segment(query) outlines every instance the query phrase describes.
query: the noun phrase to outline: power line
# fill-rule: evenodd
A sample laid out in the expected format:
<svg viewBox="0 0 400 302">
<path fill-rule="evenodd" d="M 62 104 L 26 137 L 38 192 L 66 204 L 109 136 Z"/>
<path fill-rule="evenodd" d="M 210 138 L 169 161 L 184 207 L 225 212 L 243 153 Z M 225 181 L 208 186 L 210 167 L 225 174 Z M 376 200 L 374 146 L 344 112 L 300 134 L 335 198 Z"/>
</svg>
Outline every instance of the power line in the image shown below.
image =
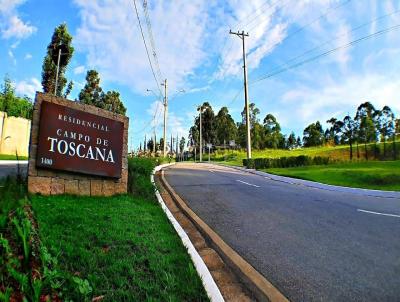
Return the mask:
<svg viewBox="0 0 400 302">
<path fill-rule="evenodd" d="M 255 24 L 255 25 L 248 29 L 246 30 L 250 31 L 258 26 L 272 15 L 275 12 L 272 12 L 266 16 L 259 22 Z M 245 25 L 249 25 L 253 23 L 258 17 L 263 16 L 263 14 L 261 13 L 255 17 L 248 23 Z M 276 2 L 267 9 L 269 9 L 273 8 L 279 4 L 283 4 L 279 2 L 281 1 L 276 1 Z M 289 4 L 289 0 L 286 1 L 282 3 L 284 4 L 279 8 L 281 9 L 288 5 Z"/>
<path fill-rule="evenodd" d="M 351 2 L 351 0 L 346 0 L 337 5 L 329 7 L 325 12 L 314 19 L 310 22 L 302 26 L 292 33 L 286 36 L 283 40 L 278 43 L 280 44 L 281 44 L 298 34 L 302 32 L 305 29 L 321 19 L 328 15 L 331 11 L 336 10 L 341 7 Z M 276 43 L 267 48 L 265 52 L 266 53 L 267 53 L 274 48 L 277 44 L 277 43 Z M 254 70 L 252 71 L 250 75 L 254 74 Z M 250 29 L 254 29 L 254 26 L 253 28 Z"/>
<path fill-rule="evenodd" d="M 152 73 L 158 89 L 160 94 L 160 96 L 162 96 L 162 92 L 160 87 L 159 85 L 159 81 L 158 81 L 155 73 L 154 70 L 149 53 L 146 41 L 144 35 L 143 30 L 140 19 L 136 4 L 136 0 L 133 0 L 134 5 L 137 18 L 139 26 L 141 33 L 142 38 L 145 48 L 147 56 L 151 70 Z"/>
<path fill-rule="evenodd" d="M 311 53 L 318 49 L 322 48 L 322 47 L 331 43 L 333 39 L 330 39 L 298 55 L 290 59 L 283 64 L 276 67 L 272 72 L 273 72 L 280 69 L 284 67 L 283 65 L 289 66 L 289 62 L 290 63 Z M 396 10 L 396 11 L 380 16 L 362 24 L 355 27 L 351 29 L 348 33 L 351 33 L 356 31 L 362 28 L 375 22 L 383 19 L 398 13 L 400 12 L 400 10 Z M 334 40 L 337 40 L 347 34 L 347 31 L 346 33 L 341 35 L 337 35 Z"/>
<path fill-rule="evenodd" d="M 279 4 L 281 4 L 279 0 L 278 0 L 269 5 L 266 10 L 262 12 L 257 15 L 249 22 L 244 24 L 244 26 L 248 25 L 254 22 L 257 18 L 261 16 L 267 11 L 274 8 L 275 7 Z M 230 69 L 235 63 L 231 61 L 235 61 L 231 58 L 226 65 L 229 65 L 224 69 L 226 70 Z M 254 12 L 248 15 L 244 19 L 238 23 L 233 27 L 237 27 L 237 25 L 241 24 L 253 14 L 257 11 L 257 8 Z M 230 53 L 233 47 L 233 44 L 232 39 L 229 47 L 227 53 Z M 282 6 L 282 7 L 286 6 L 289 2 L 289 0 L 286 0 Z M 267 15 L 267 19 L 268 18 L 272 16 L 274 12 L 272 12 Z M 268 3 L 264 3 L 259 9 L 267 4 Z M 221 51 L 221 53 L 222 53 L 225 47 L 223 47 Z M 223 70 L 223 75 L 224 77 L 225 73 Z M 254 28 L 253 26 L 252 29 Z M 251 30 L 246 30 L 249 31 Z"/>
<path fill-rule="evenodd" d="M 155 112 L 153 116 L 153 119 L 149 120 L 141 129 L 134 132 L 132 132 L 130 133 L 137 134 L 141 133 L 145 130 L 150 126 L 153 121 L 155 121 L 155 117 L 157 114 L 159 110 L 159 104 L 157 101 L 157 104 Z M 160 115 L 159 114 L 157 119 L 158 120 Z M 153 124 L 153 128 L 155 127 Z M 161 114 L 161 111 L 160 112 Z"/>
<path fill-rule="evenodd" d="M 334 52 L 344 49 L 348 48 L 365 40 L 371 39 L 372 38 L 389 32 L 395 30 L 400 29 L 400 24 L 393 26 L 376 32 L 372 34 L 359 38 L 348 43 L 325 52 L 310 58 L 289 66 L 287 68 L 283 68 L 274 72 L 265 75 L 252 82 L 248 83 L 251 85 L 284 72 L 295 68 L 306 64 L 307 63 L 314 61 L 322 57 L 329 55 Z"/>
<path fill-rule="evenodd" d="M 150 45 L 152 49 L 153 53 L 154 61 L 159 82 L 161 82 L 161 79 L 163 79 L 162 73 L 161 72 L 157 55 L 156 48 L 153 36 L 151 24 L 149 15 L 148 11 L 148 7 L 147 0 L 143 0 L 143 9 L 145 16 L 146 23 L 148 34 L 150 41 Z"/>
</svg>

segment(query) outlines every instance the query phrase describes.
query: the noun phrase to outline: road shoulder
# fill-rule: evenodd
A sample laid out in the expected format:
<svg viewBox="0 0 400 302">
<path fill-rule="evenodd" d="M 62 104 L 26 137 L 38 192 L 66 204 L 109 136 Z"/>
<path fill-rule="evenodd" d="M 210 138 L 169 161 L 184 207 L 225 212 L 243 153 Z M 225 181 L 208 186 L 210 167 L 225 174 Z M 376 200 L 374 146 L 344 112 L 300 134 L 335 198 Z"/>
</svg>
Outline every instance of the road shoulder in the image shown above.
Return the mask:
<svg viewBox="0 0 400 302">
<path fill-rule="evenodd" d="M 159 179 L 166 190 L 164 190 L 163 194 L 169 194 L 169 197 L 176 206 L 171 209 L 175 210 L 178 209 L 182 213 L 176 216 L 184 215 L 191 220 L 188 221 L 195 225 L 202 235 L 206 238 L 206 242 L 210 242 L 210 245 L 215 249 L 214 252 L 210 252 L 206 249 L 200 252 L 201 256 L 206 258 L 210 254 L 218 255 L 235 274 L 255 296 L 259 301 L 289 301 L 277 289 L 247 262 L 227 244 L 223 241 L 221 237 L 216 233 L 201 219 L 188 207 L 186 202 L 178 195 L 168 183 L 163 175 L 163 170 L 159 178 Z M 213 276 L 218 280 L 218 277 L 223 274 L 213 269 L 212 264 L 210 270 Z M 238 295 L 234 297 L 234 300 L 228 299 L 224 296 L 226 301 L 243 301 L 238 299 Z M 222 283 L 221 291 L 224 295 L 224 285 Z M 190 231 L 187 232 L 190 238 Z M 185 225 L 182 226 L 186 231 Z M 194 243 L 197 249 L 196 243 Z"/>
</svg>

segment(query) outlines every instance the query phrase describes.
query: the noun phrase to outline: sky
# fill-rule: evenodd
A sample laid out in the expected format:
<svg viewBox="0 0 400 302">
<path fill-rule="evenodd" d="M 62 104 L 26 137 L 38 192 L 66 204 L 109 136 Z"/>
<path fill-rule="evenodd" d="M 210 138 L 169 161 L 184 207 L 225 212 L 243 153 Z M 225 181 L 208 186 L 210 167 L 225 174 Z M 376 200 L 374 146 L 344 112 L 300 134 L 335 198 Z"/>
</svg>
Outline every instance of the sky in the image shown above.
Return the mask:
<svg viewBox="0 0 400 302">
<path fill-rule="evenodd" d="M 152 74 L 135 11 L 134 0 L 109 0 L 105 1 L 85 0 L 58 1 L 50 0 L 0 0 L 0 77 L 8 75 L 14 83 L 17 94 L 34 98 L 35 91 L 41 91 L 41 72 L 43 59 L 54 28 L 65 21 L 72 36 L 75 51 L 65 76 L 76 83 L 69 99 L 76 99 L 85 82 L 86 71 L 94 68 L 100 73 L 102 89 L 119 91 L 130 119 L 129 148 L 137 148 L 146 135 L 151 136 L 155 128 L 158 138 L 162 136 L 163 110 L 160 95 L 164 88 L 160 84 L 166 78 L 168 82 L 168 135 L 187 137 L 195 116 L 197 106 L 208 100 L 216 114 L 222 106 L 227 106 L 235 121 L 240 121 L 244 106 L 243 83 L 242 41 L 238 36 L 229 34 L 230 29 L 235 32 L 243 30 L 250 35 L 245 38 L 248 70 L 249 98 L 260 110 L 260 122 L 269 113 L 275 115 L 285 135 L 293 131 L 300 136 L 307 125 L 318 120 L 324 124 L 331 117 L 342 119 L 347 113 L 354 116 L 357 105 L 368 100 L 377 108 L 389 105 L 399 118 L 400 111 L 400 1 L 388 0 L 203 0 L 147 0 L 148 15 L 151 26 L 151 37 L 147 26 L 142 0 L 135 1 L 157 81 Z M 152 45 L 154 47 L 160 73 L 156 67 Z"/>
</svg>

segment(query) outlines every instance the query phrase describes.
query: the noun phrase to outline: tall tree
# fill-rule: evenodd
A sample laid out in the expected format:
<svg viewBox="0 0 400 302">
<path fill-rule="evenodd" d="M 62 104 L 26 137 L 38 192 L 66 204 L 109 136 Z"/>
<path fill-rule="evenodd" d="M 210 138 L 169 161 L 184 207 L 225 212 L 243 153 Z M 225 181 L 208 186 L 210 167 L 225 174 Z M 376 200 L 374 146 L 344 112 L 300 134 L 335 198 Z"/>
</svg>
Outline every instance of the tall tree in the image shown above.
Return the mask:
<svg viewBox="0 0 400 302">
<path fill-rule="evenodd" d="M 192 146 L 197 146 L 199 143 L 199 129 L 196 124 L 196 122 L 195 120 L 195 125 L 192 126 L 189 131 L 189 145 Z M 196 118 L 197 120 L 197 117 Z"/>
<path fill-rule="evenodd" d="M 339 143 L 339 135 L 341 127 L 341 121 L 339 121 L 335 118 L 332 118 L 326 121 L 328 122 L 326 123 L 331 124 L 331 126 L 328 130 L 328 136 L 325 136 L 327 142 L 327 140 L 328 140 L 335 145 L 338 145 Z"/>
<path fill-rule="evenodd" d="M 181 137 L 179 144 L 180 153 L 183 153 L 186 141 L 184 137 Z"/>
<path fill-rule="evenodd" d="M 96 106 L 102 108 L 104 108 L 103 99 L 104 101 L 104 93 L 100 85 L 100 78 L 98 72 L 95 70 L 91 70 L 87 71 L 86 79 L 86 83 L 82 90 L 80 91 L 79 96 L 78 98 L 80 102 L 84 104 Z"/>
<path fill-rule="evenodd" d="M 340 130 L 342 134 L 343 141 L 344 143 L 348 143 L 350 148 L 349 152 L 350 160 L 354 159 L 353 158 L 353 150 L 352 145 L 353 147 L 354 138 L 356 130 L 356 126 L 354 121 L 348 114 L 343 120 L 342 124 L 341 125 Z"/>
<path fill-rule="evenodd" d="M 263 120 L 263 124 L 265 132 L 265 147 L 269 148 L 276 149 L 280 147 L 284 147 L 283 145 L 284 138 L 281 132 L 281 128 L 280 125 L 276 119 L 272 114 L 267 114 Z"/>
<path fill-rule="evenodd" d="M 260 114 L 260 110 L 256 107 L 255 103 L 251 103 L 250 105 L 249 103 L 249 112 L 250 126 L 253 127 L 255 123 L 257 123 L 259 122 L 258 115 Z M 241 113 L 242 119 L 242 124 L 246 125 L 246 109 L 245 107 Z"/>
<path fill-rule="evenodd" d="M 235 140 L 237 135 L 237 129 L 234 121 L 229 112 L 227 107 L 222 107 L 219 111 L 215 118 L 215 122 L 217 141 L 218 144 L 224 144 L 224 148 L 229 140 Z"/>
<path fill-rule="evenodd" d="M 296 146 L 296 137 L 294 132 L 291 132 L 291 133 L 288 138 L 287 141 L 287 148 L 290 149 L 294 149 Z"/>
<path fill-rule="evenodd" d="M 60 63 L 59 65 L 58 82 L 56 90 L 56 96 L 62 96 L 62 92 L 64 88 L 67 84 L 67 80 L 65 76 L 66 69 L 74 52 L 74 48 L 71 46 L 72 38 L 68 31 L 67 25 L 64 23 L 56 27 L 52 36 L 51 41 L 47 48 L 47 53 L 44 59 L 42 69 L 42 85 L 44 93 L 49 93 L 53 94 L 55 90 L 57 67 L 59 51 L 61 49 Z"/>
<path fill-rule="evenodd" d="M 394 114 L 389 106 L 384 106 L 380 112 L 379 110 L 379 117 L 378 115 L 379 123 L 379 129 L 381 140 L 382 142 L 383 140 L 384 148 L 384 155 L 386 158 L 386 141 L 390 138 L 394 136 L 395 126 L 395 119 Z"/>
<path fill-rule="evenodd" d="M 81 91 L 78 98 L 81 103 L 91 105 L 113 112 L 124 115 L 126 114 L 126 109 L 123 103 L 120 99 L 120 94 L 115 91 L 109 91 L 106 93 L 104 93 L 100 85 L 100 78 L 98 72 L 95 70 L 88 70 L 86 77 L 86 83 L 84 87 Z"/>
<path fill-rule="evenodd" d="M 207 143 L 215 144 L 216 140 L 215 118 L 215 115 L 213 110 L 211 106 L 208 102 L 204 102 L 201 106 L 203 108 L 202 115 L 202 142 Z M 196 117 L 195 122 L 196 127 L 200 130 L 200 122 L 199 117 Z"/>
<path fill-rule="evenodd" d="M 376 116 L 376 111 L 373 105 L 369 102 L 365 102 L 360 105 L 357 109 L 355 120 L 357 120 L 358 129 L 357 134 L 358 140 L 364 144 L 365 152 L 365 159 L 368 160 L 368 155 L 367 144 L 372 142 L 376 142 L 377 136 L 376 124 L 374 120 Z"/>
<path fill-rule="evenodd" d="M 323 145 L 324 141 L 324 133 L 321 125 L 319 121 L 315 122 L 317 123 L 313 123 L 306 127 L 303 132 L 303 142 L 305 147 L 315 146 L 319 146 Z"/>
<path fill-rule="evenodd" d="M 105 109 L 112 112 L 124 115 L 126 114 L 126 109 L 122 101 L 121 101 L 119 92 L 113 91 L 109 91 L 104 95 L 103 100 L 103 109 Z"/>
<path fill-rule="evenodd" d="M 153 151 L 154 143 L 153 138 L 150 138 L 147 142 L 147 149 L 151 152 Z"/>
</svg>

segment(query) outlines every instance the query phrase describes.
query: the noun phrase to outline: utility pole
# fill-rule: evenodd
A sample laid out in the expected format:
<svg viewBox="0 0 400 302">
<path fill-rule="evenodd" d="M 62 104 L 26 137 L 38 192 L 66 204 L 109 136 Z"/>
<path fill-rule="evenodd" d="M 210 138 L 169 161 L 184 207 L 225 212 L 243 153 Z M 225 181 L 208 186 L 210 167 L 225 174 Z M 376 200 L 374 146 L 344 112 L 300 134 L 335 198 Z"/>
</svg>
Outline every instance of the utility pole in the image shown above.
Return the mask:
<svg viewBox="0 0 400 302">
<path fill-rule="evenodd" d="M 167 79 L 165 79 L 163 83 L 160 85 L 164 86 L 164 119 L 163 138 L 163 157 L 167 156 L 166 155 L 166 142 L 167 140 L 166 135 L 167 119 L 168 107 L 167 88 Z"/>
<path fill-rule="evenodd" d="M 203 108 L 201 104 L 200 109 L 200 150 L 199 161 L 202 162 L 202 110 Z"/>
<path fill-rule="evenodd" d="M 232 34 L 237 35 L 242 41 L 243 55 L 243 59 L 244 81 L 244 87 L 245 101 L 246 119 L 247 141 L 247 159 L 251 159 L 251 149 L 250 122 L 249 112 L 248 95 L 247 74 L 246 58 L 245 43 L 245 37 L 249 37 L 249 34 L 244 32 L 245 31 L 235 33 L 230 30 L 229 34 Z"/>
<path fill-rule="evenodd" d="M 177 132 L 176 141 L 176 159 L 178 156 L 179 150 L 178 146 L 179 148 L 178 139 L 178 134 Z"/>
<path fill-rule="evenodd" d="M 173 143 L 174 145 L 173 138 L 172 133 L 171 133 L 170 148 L 170 154 L 174 153 L 173 152 Z"/>
</svg>

